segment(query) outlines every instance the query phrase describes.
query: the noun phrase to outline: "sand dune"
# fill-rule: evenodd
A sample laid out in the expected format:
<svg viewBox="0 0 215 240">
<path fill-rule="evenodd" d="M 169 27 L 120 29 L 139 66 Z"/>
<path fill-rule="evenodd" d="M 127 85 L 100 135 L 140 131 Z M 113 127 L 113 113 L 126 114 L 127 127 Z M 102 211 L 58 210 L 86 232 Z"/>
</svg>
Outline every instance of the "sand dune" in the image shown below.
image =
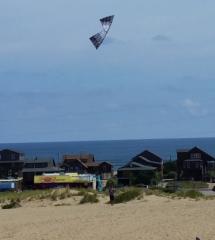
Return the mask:
<svg viewBox="0 0 215 240">
<path fill-rule="evenodd" d="M 44 201 L 44 202 L 25 203 L 21 208 L 9 210 L 0 210 L 0 240 L 87 240 L 91 239 L 96 240 L 173 240 L 194 240 L 197 235 L 203 240 L 215 240 L 215 200 L 202 200 L 198 201 L 190 200 L 173 200 L 165 198 L 152 196 L 147 196 L 140 200 L 136 200 L 128 203 L 111 206 L 105 203 L 108 199 L 102 199 L 100 203 L 94 204 L 79 205 L 77 200 L 68 199 L 63 201 L 72 204 L 69 206 L 53 206 L 53 202 Z"/>
</svg>

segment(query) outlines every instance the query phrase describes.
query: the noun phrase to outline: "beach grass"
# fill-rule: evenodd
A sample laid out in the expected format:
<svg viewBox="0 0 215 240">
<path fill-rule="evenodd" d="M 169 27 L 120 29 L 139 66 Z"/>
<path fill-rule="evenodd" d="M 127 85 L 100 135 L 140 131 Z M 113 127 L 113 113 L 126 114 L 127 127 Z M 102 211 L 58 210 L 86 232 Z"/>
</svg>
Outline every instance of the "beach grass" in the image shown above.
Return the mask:
<svg viewBox="0 0 215 240">
<path fill-rule="evenodd" d="M 97 191 L 93 189 L 88 188 L 84 189 L 86 188 L 80 188 L 82 189 L 77 189 L 79 190 L 75 193 L 73 193 L 73 196 L 83 196 L 87 193 L 92 193 L 97 194 Z"/>
<path fill-rule="evenodd" d="M 115 196 L 114 203 L 124 203 L 130 201 L 134 199 L 141 199 L 143 196 L 143 190 L 140 188 L 131 187 L 129 188 L 125 188 L 121 189 L 117 195 Z"/>
<path fill-rule="evenodd" d="M 190 189 L 192 190 L 187 190 L 183 191 L 185 190 L 178 191 L 175 193 L 177 197 L 188 198 L 195 199 L 197 200 L 201 198 L 204 198 L 204 195 L 200 192 L 194 189 Z"/>
<path fill-rule="evenodd" d="M 80 204 L 91 203 L 95 203 L 99 202 L 98 197 L 96 193 L 88 192 L 84 193 L 84 194 L 80 201 Z"/>
<path fill-rule="evenodd" d="M 149 189 L 145 190 L 145 194 L 148 195 L 153 195 L 162 197 L 166 197 L 174 199 L 175 198 L 181 199 L 182 198 L 188 198 L 197 200 L 201 199 L 210 200 L 215 199 L 215 197 L 213 196 L 206 196 L 202 194 L 199 190 L 202 188 L 207 186 L 207 183 L 197 182 L 180 182 L 177 188 L 178 189 L 168 188 L 156 187 Z"/>
<path fill-rule="evenodd" d="M 208 183 L 199 181 L 181 181 L 177 182 L 178 186 L 183 189 L 195 189 L 208 188 Z"/>
<path fill-rule="evenodd" d="M 20 192 L 0 192 L 0 202 L 3 202 L 9 200 L 17 200 L 19 199 L 20 201 L 28 199 L 37 199 L 48 198 L 46 197 L 50 196 L 52 190 L 48 189 L 46 190 L 27 190 Z"/>
<path fill-rule="evenodd" d="M 2 203 L 6 201 L 21 201 L 26 200 L 28 201 L 42 199 L 49 199 L 55 201 L 55 200 L 64 199 L 72 196 L 72 194 L 69 188 L 59 188 L 61 189 L 56 189 L 34 190 L 27 190 L 20 192 L 1 192 L 0 195 L 0 203 Z"/>
<path fill-rule="evenodd" d="M 26 200 L 27 201 L 42 199 L 48 199 L 53 201 L 60 200 L 74 196 L 84 196 L 88 194 L 97 194 L 96 190 L 90 189 L 74 189 L 64 188 L 60 188 L 58 189 L 54 189 L 34 190 L 27 190 L 20 192 L 0 192 L 0 203 L 3 203 L 7 201 L 14 201 L 18 202 Z"/>
<path fill-rule="evenodd" d="M 20 201 L 18 200 L 12 200 L 14 199 L 7 201 L 2 204 L 1 207 L 3 209 L 9 209 L 21 207 Z"/>
</svg>

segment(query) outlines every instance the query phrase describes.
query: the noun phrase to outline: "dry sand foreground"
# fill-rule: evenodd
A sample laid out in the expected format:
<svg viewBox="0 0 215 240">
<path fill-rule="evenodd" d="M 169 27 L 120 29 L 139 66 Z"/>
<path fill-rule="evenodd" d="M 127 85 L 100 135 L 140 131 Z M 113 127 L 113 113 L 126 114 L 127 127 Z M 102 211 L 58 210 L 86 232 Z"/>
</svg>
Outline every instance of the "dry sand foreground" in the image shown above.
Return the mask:
<svg viewBox="0 0 215 240">
<path fill-rule="evenodd" d="M 215 200 L 202 200 L 198 201 L 190 200 L 171 200 L 166 198 L 151 196 L 147 196 L 141 200 L 137 200 L 124 204 L 120 204 L 112 206 L 105 204 L 106 199 L 96 204 L 90 204 L 80 205 L 72 199 L 64 200 L 64 202 L 70 202 L 72 206 L 54 206 L 49 201 L 42 202 L 26 203 L 22 208 L 7 210 L 0 210 L 0 239 L 3 240 L 91 240 L 135 240 L 139 239 L 144 240 L 195 240 L 196 235 L 203 240 L 215 240 Z"/>
</svg>

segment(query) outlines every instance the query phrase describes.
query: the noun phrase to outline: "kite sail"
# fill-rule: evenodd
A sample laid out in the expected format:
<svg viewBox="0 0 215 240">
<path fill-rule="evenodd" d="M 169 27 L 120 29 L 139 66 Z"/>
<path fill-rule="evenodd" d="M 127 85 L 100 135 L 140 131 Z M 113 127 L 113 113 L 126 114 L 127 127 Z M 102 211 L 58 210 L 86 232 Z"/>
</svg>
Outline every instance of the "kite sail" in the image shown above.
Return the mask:
<svg viewBox="0 0 215 240">
<path fill-rule="evenodd" d="M 99 47 L 102 43 L 106 36 L 106 32 L 105 31 L 101 31 L 101 32 L 96 34 L 91 37 L 90 38 L 91 41 L 97 50 Z"/>
<path fill-rule="evenodd" d="M 100 19 L 100 21 L 104 30 L 104 31 L 108 32 L 110 28 L 113 21 L 114 15 L 110 16 Z"/>
<path fill-rule="evenodd" d="M 114 15 L 106 17 L 100 19 L 101 25 L 102 23 L 103 30 L 100 32 L 96 34 L 91 37 L 90 36 L 90 41 L 92 42 L 96 49 L 98 49 L 106 37 L 107 34 L 110 28 L 113 21 Z"/>
</svg>

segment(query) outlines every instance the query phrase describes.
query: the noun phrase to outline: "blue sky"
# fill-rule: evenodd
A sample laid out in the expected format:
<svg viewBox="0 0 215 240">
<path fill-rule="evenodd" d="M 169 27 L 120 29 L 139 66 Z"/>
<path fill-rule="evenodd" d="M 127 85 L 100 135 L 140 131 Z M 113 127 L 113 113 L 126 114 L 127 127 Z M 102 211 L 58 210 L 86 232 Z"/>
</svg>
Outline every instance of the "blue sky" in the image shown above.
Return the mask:
<svg viewBox="0 0 215 240">
<path fill-rule="evenodd" d="M 215 110 L 214 106 L 215 100 L 215 43 L 214 16 L 215 2 L 207 0 L 183 0 L 179 1 L 165 0 L 135 0 L 126 2 L 115 0 L 93 0 L 89 1 L 51 0 L 15 0 L 0 2 L 0 138 L 0 142 L 74 141 L 80 140 L 116 139 L 162 138 L 199 137 L 211 137 L 215 135 Z M 115 19 L 107 39 L 99 50 L 95 50 L 88 38 L 102 29 L 99 18 L 115 13 Z"/>
</svg>

